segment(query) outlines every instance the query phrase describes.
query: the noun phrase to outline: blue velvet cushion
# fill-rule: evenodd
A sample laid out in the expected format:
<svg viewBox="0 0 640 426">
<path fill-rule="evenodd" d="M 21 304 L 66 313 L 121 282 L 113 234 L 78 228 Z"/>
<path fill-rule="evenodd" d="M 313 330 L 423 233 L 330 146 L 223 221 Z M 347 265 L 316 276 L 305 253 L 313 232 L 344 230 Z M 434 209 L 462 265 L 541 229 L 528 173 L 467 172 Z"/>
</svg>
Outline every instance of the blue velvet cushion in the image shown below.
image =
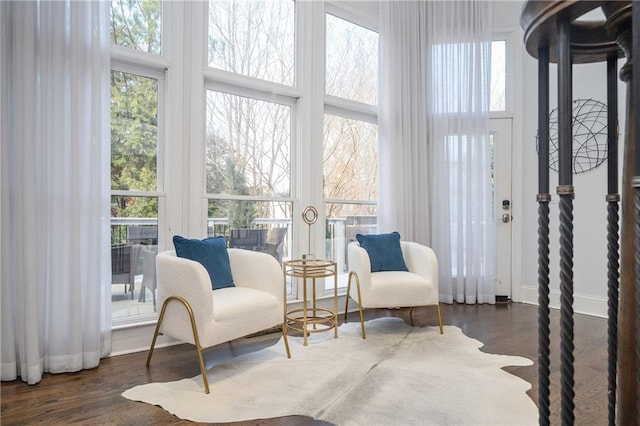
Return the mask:
<svg viewBox="0 0 640 426">
<path fill-rule="evenodd" d="M 369 256 L 371 265 L 371 272 L 386 271 L 408 271 L 403 256 L 400 243 L 400 235 L 397 231 L 387 234 L 369 235 L 357 234 L 356 238 L 360 244 L 360 246 L 366 250 Z"/>
<path fill-rule="evenodd" d="M 195 239 L 189 239 L 176 235 L 174 235 L 173 240 L 177 256 L 196 261 L 202 264 L 209 274 L 211 281 L 213 290 L 229 287 L 234 287 L 229 258 L 227 250 L 226 241 L 224 237 L 217 237 L 207 238 L 203 240 Z"/>
</svg>

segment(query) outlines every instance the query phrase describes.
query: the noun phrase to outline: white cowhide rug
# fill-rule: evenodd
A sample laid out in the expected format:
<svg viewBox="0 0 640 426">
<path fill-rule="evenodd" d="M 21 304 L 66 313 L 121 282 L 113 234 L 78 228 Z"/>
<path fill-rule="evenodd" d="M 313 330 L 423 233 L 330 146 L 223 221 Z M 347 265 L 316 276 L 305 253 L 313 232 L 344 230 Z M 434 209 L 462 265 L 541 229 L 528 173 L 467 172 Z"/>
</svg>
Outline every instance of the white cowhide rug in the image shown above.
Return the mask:
<svg viewBox="0 0 640 426">
<path fill-rule="evenodd" d="M 505 371 L 501 367 L 533 365 L 530 360 L 522 357 L 481 353 L 482 342 L 465 336 L 458 327 L 446 326 L 441 336 L 437 327 L 411 327 L 398 318 L 381 318 L 366 322 L 367 340 L 360 339 L 360 323 L 347 323 L 339 326 L 339 339 L 333 339 L 333 332 L 312 334 L 307 347 L 302 346 L 302 337 L 289 337 L 292 358 L 287 360 L 282 339 L 273 346 L 222 362 L 208 371 L 211 394 L 204 394 L 201 376 L 170 382 L 139 385 L 121 394 L 128 399 L 158 405 L 182 419 L 211 423 L 229 422 L 296 415 L 302 415 L 342 425 L 537 425 L 537 407 L 526 394 L 531 384 Z"/>
</svg>

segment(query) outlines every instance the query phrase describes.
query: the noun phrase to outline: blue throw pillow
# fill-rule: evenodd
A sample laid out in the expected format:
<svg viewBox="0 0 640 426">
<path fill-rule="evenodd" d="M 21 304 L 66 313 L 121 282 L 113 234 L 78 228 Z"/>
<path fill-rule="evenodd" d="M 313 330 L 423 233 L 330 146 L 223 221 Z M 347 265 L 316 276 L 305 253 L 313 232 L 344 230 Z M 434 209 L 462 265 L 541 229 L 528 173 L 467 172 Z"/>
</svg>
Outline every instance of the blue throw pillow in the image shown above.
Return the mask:
<svg viewBox="0 0 640 426">
<path fill-rule="evenodd" d="M 173 240 L 177 256 L 196 261 L 202 264 L 209 274 L 211 281 L 213 290 L 229 287 L 234 287 L 229 258 L 227 250 L 226 241 L 224 237 L 217 237 L 207 238 L 203 240 L 195 239 L 189 239 L 176 235 L 174 235 Z"/>
<path fill-rule="evenodd" d="M 397 231 L 388 234 L 370 235 L 357 234 L 356 238 L 360 244 L 360 246 L 366 250 L 369 256 L 371 265 L 371 272 L 386 271 L 408 271 L 403 256 L 400 243 L 400 235 Z"/>
</svg>

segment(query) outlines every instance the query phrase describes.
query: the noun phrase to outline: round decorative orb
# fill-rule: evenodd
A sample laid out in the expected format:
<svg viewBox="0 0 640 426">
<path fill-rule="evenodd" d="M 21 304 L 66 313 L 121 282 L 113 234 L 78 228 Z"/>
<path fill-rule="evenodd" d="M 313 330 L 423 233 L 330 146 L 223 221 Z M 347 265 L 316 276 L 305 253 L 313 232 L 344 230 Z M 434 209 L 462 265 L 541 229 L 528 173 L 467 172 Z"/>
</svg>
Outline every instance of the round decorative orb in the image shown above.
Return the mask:
<svg viewBox="0 0 640 426">
<path fill-rule="evenodd" d="M 303 211 L 302 214 L 303 220 L 309 225 L 313 224 L 317 221 L 318 215 L 318 213 L 315 207 L 311 206 L 307 206 Z"/>
<path fill-rule="evenodd" d="M 594 169 L 603 163 L 608 158 L 607 131 L 607 104 L 591 99 L 578 99 L 573 101 L 572 126 L 573 143 L 572 148 L 572 169 L 574 174 L 582 173 Z M 556 107 L 549 115 L 549 166 L 551 170 L 558 171 L 558 143 L 558 111 Z M 538 144 L 538 136 L 535 140 Z"/>
</svg>

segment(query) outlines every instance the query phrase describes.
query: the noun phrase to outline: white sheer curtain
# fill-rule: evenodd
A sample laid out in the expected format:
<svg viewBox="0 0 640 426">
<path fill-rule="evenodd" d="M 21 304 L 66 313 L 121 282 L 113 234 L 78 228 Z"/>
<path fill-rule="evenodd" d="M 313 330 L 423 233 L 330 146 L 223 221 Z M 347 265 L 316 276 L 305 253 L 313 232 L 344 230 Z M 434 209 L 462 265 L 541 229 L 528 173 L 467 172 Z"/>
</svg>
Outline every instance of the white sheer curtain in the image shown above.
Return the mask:
<svg viewBox="0 0 640 426">
<path fill-rule="evenodd" d="M 489 128 L 490 54 L 491 42 L 490 2 L 476 1 L 431 2 L 381 2 L 380 7 L 380 107 L 379 125 L 380 155 L 379 222 L 381 231 L 398 229 L 405 238 L 431 245 L 438 255 L 440 270 L 440 301 L 447 303 L 495 303 L 495 225 L 493 214 Z"/>
<path fill-rule="evenodd" d="M 380 51 L 378 135 L 379 139 L 378 228 L 380 232 L 398 231 L 403 239 L 430 245 L 430 197 L 428 184 L 430 167 L 427 140 L 428 136 L 427 117 L 428 107 L 426 94 L 429 75 L 428 65 L 427 12 L 428 4 L 424 2 L 404 2 L 382 1 L 379 6 L 379 47 Z"/>
<path fill-rule="evenodd" d="M 1 278 L 1 380 L 12 380 L 18 377 L 31 384 L 40 382 L 43 372 L 69 372 L 97 366 L 101 358 L 111 350 L 110 318 L 109 209 L 110 108 L 109 75 L 109 6 L 108 2 L 47 1 L 1 2 L 2 31 L 1 36 L 2 159 Z"/>
</svg>

